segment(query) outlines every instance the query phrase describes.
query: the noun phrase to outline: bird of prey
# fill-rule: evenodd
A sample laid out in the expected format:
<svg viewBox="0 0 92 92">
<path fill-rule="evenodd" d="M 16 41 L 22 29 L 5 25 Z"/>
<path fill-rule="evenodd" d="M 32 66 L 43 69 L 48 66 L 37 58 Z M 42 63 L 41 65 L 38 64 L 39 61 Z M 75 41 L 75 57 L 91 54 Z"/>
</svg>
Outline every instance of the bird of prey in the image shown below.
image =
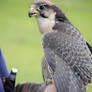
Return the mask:
<svg viewBox="0 0 92 92">
<path fill-rule="evenodd" d="M 47 0 L 41 0 L 34 2 L 30 5 L 29 16 L 30 17 L 34 16 L 36 17 L 39 29 L 43 37 L 42 38 L 42 44 L 44 52 L 44 56 L 42 66 L 46 68 L 43 72 L 43 76 L 46 82 L 49 79 L 51 79 L 53 83 L 54 83 L 57 90 L 57 92 L 86 92 L 86 87 L 88 83 L 91 83 L 92 71 L 92 56 L 91 51 L 92 53 L 92 48 L 77 29 L 68 19 L 62 11 L 55 5 L 49 1 Z"/>
</svg>

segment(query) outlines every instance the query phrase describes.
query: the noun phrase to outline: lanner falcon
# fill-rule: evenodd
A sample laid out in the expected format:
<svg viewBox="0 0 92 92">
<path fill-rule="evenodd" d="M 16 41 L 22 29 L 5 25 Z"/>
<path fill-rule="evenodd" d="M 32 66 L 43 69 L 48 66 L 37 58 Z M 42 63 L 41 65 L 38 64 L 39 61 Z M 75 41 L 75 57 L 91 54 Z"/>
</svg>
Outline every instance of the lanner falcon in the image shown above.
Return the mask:
<svg viewBox="0 0 92 92">
<path fill-rule="evenodd" d="M 34 16 L 36 17 L 39 29 L 43 37 L 42 38 L 42 44 L 44 52 L 44 56 L 42 66 L 43 68 L 46 64 L 46 70 L 43 71 L 43 75 L 46 83 L 47 81 L 51 82 L 50 79 L 54 83 L 57 90 L 57 92 L 86 92 L 86 87 L 88 83 L 91 83 L 92 71 L 92 61 L 91 57 L 92 57 L 91 53 L 92 49 L 88 43 L 85 40 L 81 34 L 68 19 L 62 11 L 55 5 L 49 1 L 45 0 L 40 0 L 35 2 L 30 5 L 29 16 L 30 17 Z"/>
</svg>

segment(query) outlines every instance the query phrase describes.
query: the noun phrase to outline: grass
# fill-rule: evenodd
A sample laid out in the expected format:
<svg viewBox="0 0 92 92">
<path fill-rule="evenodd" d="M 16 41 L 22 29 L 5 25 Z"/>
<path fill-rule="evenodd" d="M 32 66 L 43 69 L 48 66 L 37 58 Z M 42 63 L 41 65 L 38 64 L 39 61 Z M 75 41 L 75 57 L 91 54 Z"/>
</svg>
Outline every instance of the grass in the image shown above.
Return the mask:
<svg viewBox="0 0 92 92">
<path fill-rule="evenodd" d="M 41 36 L 38 30 L 37 24 L 35 18 L 30 19 L 28 18 L 28 14 L 29 6 L 32 1 L 28 0 L 0 0 L 0 48 L 2 48 L 3 54 L 5 58 L 8 68 L 10 71 L 12 67 L 14 67 L 18 68 L 17 83 L 21 82 L 22 81 L 44 81 L 42 80 L 41 67 L 41 59 L 43 55 L 43 51 L 41 45 Z M 61 0 L 63 1 L 59 0 L 52 0 L 53 2 L 61 8 L 68 17 L 73 24 L 78 28 L 87 41 L 91 44 L 92 44 L 92 1 L 90 0 Z M 89 84 L 87 92 L 92 92 L 92 86 L 90 85 Z"/>
</svg>

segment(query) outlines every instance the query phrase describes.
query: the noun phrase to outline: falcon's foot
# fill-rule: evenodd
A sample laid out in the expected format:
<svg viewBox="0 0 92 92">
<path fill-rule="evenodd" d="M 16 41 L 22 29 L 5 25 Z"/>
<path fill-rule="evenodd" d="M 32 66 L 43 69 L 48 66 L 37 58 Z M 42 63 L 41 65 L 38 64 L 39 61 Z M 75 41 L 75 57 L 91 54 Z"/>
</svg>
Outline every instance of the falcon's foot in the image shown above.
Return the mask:
<svg viewBox="0 0 92 92">
<path fill-rule="evenodd" d="M 53 80 L 51 79 L 46 80 L 48 81 L 48 83 L 52 84 L 53 82 Z"/>
</svg>

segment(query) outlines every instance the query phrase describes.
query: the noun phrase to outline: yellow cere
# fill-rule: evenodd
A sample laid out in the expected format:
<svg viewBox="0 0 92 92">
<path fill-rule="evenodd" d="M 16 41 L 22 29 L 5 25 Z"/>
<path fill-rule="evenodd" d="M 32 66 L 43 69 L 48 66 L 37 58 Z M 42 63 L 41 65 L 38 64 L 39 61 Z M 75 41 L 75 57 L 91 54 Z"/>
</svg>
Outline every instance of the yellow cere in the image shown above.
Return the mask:
<svg viewBox="0 0 92 92">
<path fill-rule="evenodd" d="M 34 12 L 35 12 L 35 9 L 34 8 L 30 8 L 31 11 Z"/>
</svg>

